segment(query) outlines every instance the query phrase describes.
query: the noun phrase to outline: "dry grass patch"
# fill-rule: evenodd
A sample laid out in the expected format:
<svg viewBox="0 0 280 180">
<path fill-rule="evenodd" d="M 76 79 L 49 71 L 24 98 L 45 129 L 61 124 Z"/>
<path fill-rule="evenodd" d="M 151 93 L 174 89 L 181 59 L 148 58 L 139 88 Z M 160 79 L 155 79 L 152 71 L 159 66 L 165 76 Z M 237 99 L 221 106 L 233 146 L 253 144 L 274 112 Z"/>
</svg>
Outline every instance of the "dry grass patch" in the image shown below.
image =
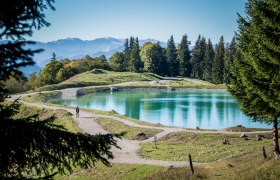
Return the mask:
<svg viewBox="0 0 280 180">
<path fill-rule="evenodd" d="M 97 122 L 100 125 L 106 130 L 113 133 L 117 133 L 126 132 L 126 133 L 124 136 L 124 138 L 134 140 L 142 140 L 147 139 L 162 131 L 162 130 L 155 129 L 149 128 L 144 128 L 129 126 L 119 121 L 108 118 L 98 118 Z"/>
</svg>

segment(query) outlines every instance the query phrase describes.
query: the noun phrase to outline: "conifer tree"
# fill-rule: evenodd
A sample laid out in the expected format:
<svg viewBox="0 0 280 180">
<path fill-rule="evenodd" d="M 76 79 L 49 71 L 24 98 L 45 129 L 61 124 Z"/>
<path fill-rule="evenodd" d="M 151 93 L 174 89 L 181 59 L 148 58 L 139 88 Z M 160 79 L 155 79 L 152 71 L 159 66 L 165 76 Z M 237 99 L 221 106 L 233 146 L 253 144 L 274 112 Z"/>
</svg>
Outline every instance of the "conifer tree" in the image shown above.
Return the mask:
<svg viewBox="0 0 280 180">
<path fill-rule="evenodd" d="M 233 37 L 231 42 L 227 48 L 225 50 L 225 57 L 224 74 L 224 81 L 226 84 L 230 84 L 231 75 L 230 70 L 231 64 L 233 64 L 233 61 L 236 55 L 237 55 L 238 47 L 236 40 L 236 37 Z"/>
<path fill-rule="evenodd" d="M 130 51 L 129 42 L 128 38 L 126 38 L 124 44 L 124 49 L 123 54 L 124 52 L 124 61 L 125 71 L 129 71 L 129 67 L 130 55 Z"/>
<path fill-rule="evenodd" d="M 169 73 L 169 76 L 173 77 L 179 75 L 179 63 L 177 57 L 176 47 L 174 42 L 173 35 L 172 35 L 168 41 L 167 44 L 166 53 L 167 59 L 169 70 L 168 69 Z"/>
<path fill-rule="evenodd" d="M 215 55 L 212 67 L 212 79 L 213 83 L 218 84 L 219 84 L 223 83 L 224 75 L 223 77 L 224 69 L 224 63 L 225 49 L 223 35 L 220 39 L 220 40 L 216 47 L 215 51 Z"/>
<path fill-rule="evenodd" d="M 187 34 L 183 35 L 181 42 L 178 46 L 177 52 L 178 54 L 178 59 L 180 64 L 179 68 L 180 70 L 180 74 L 181 76 L 190 77 L 191 73 L 191 67 L 190 60 L 191 56 L 189 48 L 190 42 L 188 39 Z"/>
<path fill-rule="evenodd" d="M 0 6 L 0 40 L 7 40 L 0 43 L 0 138 L 0 179 L 24 179 L 39 178 L 46 175 L 49 180 L 56 172 L 64 173 L 63 172 L 71 171 L 75 166 L 88 167 L 93 166 L 98 160 L 109 166 L 108 158 L 113 158 L 113 154 L 110 151 L 111 146 L 116 146 L 116 140 L 114 140 L 112 134 L 102 135 L 93 135 L 68 132 L 62 126 L 58 125 L 54 122 L 54 117 L 41 121 L 37 115 L 25 118 L 19 118 L 15 116 L 18 112 L 20 104 L 16 101 L 10 104 L 3 101 L 8 97 L 8 93 L 4 86 L 3 81 L 16 72 L 19 67 L 34 64 L 31 57 L 36 53 L 43 51 L 27 49 L 26 45 L 33 43 L 24 39 L 32 35 L 34 29 L 39 29 L 51 25 L 45 19 L 45 15 L 43 11 L 49 8 L 54 9 L 53 4 L 54 0 L 30 0 L 26 1 L 18 0 L 3 0 Z"/>
<path fill-rule="evenodd" d="M 279 74 L 280 66 L 280 15 L 280 4 L 279 0 L 249 0 L 246 6 L 246 12 L 247 16 L 244 18 L 239 15 L 238 23 L 239 23 L 238 41 L 243 58 L 234 58 L 234 67 L 230 69 L 232 73 L 231 84 L 228 88 L 231 93 L 237 100 L 241 106 L 242 111 L 249 116 L 255 121 L 273 123 L 273 130 L 274 134 L 273 138 L 274 142 L 274 151 L 278 157 L 279 155 L 278 132 L 278 122 L 280 114 L 280 78 Z"/>
<path fill-rule="evenodd" d="M 204 66 L 203 79 L 207 81 L 212 82 L 212 67 L 213 61 L 215 54 L 212 43 L 210 39 L 208 39 L 208 42 L 206 46 L 205 58 L 204 62 Z"/>
<path fill-rule="evenodd" d="M 140 51 L 139 42 L 137 36 L 134 40 L 134 37 L 131 37 L 130 40 L 130 59 L 129 70 L 132 72 L 138 72 L 142 71 L 142 64 L 140 56 Z"/>
<path fill-rule="evenodd" d="M 206 48 L 206 41 L 205 37 L 201 37 L 201 35 L 199 35 L 192 53 L 191 61 L 192 69 L 192 76 L 196 78 L 202 79 L 204 70 L 204 64 Z"/>
<path fill-rule="evenodd" d="M 158 57 L 160 60 L 159 59 L 160 63 L 159 66 L 158 71 L 160 75 L 164 76 L 168 75 L 168 64 L 166 54 L 166 49 L 162 47 L 161 46 L 159 40 L 156 45 L 156 48 L 158 53 Z"/>
</svg>

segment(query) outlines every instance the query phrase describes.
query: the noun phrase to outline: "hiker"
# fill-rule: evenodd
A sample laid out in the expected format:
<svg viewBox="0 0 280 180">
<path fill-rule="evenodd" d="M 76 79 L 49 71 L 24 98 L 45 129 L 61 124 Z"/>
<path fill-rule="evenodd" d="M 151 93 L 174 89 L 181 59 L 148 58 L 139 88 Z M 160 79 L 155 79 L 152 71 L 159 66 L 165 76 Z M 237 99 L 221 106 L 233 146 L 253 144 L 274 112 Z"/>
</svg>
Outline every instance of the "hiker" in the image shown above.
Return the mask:
<svg viewBox="0 0 280 180">
<path fill-rule="evenodd" d="M 76 118 L 79 118 L 79 107 L 77 105 L 76 110 Z"/>
</svg>

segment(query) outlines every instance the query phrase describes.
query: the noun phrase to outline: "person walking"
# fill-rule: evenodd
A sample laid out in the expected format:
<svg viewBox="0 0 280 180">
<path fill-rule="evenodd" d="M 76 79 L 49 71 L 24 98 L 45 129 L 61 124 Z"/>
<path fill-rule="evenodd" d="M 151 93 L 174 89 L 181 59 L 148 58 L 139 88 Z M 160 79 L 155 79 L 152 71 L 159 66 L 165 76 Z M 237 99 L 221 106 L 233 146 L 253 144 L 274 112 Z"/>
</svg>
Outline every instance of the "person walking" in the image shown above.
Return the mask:
<svg viewBox="0 0 280 180">
<path fill-rule="evenodd" d="M 77 105 L 76 110 L 76 118 L 79 118 L 79 107 Z"/>
</svg>

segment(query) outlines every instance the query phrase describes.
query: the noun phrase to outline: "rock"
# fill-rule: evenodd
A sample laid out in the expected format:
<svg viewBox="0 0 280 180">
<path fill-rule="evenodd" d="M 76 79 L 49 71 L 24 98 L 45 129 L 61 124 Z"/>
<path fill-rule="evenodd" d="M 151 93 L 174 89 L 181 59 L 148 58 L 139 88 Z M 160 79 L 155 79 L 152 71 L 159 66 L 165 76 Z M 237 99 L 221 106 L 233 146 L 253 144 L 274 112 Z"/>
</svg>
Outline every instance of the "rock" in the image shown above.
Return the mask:
<svg viewBox="0 0 280 180">
<path fill-rule="evenodd" d="M 118 114 L 113 108 L 111 111 L 112 112 Z"/>
<path fill-rule="evenodd" d="M 229 144 L 229 141 L 226 139 L 224 139 L 223 142 L 223 144 Z"/>
<path fill-rule="evenodd" d="M 242 125 L 238 125 L 235 127 L 242 127 Z"/>
<path fill-rule="evenodd" d="M 146 134 L 142 132 L 136 135 L 139 137 L 147 136 L 146 135 Z"/>
<path fill-rule="evenodd" d="M 197 126 L 196 125 L 196 130 L 200 130 L 201 129 Z"/>
<path fill-rule="evenodd" d="M 261 136 L 262 135 L 258 134 L 257 133 L 256 138 L 259 142 L 261 140 Z"/>
<path fill-rule="evenodd" d="M 170 165 L 168 169 L 174 169 L 174 166 L 171 165 L 171 167 Z"/>
<path fill-rule="evenodd" d="M 244 138 L 248 137 L 244 132 L 240 137 L 240 138 Z"/>
</svg>

